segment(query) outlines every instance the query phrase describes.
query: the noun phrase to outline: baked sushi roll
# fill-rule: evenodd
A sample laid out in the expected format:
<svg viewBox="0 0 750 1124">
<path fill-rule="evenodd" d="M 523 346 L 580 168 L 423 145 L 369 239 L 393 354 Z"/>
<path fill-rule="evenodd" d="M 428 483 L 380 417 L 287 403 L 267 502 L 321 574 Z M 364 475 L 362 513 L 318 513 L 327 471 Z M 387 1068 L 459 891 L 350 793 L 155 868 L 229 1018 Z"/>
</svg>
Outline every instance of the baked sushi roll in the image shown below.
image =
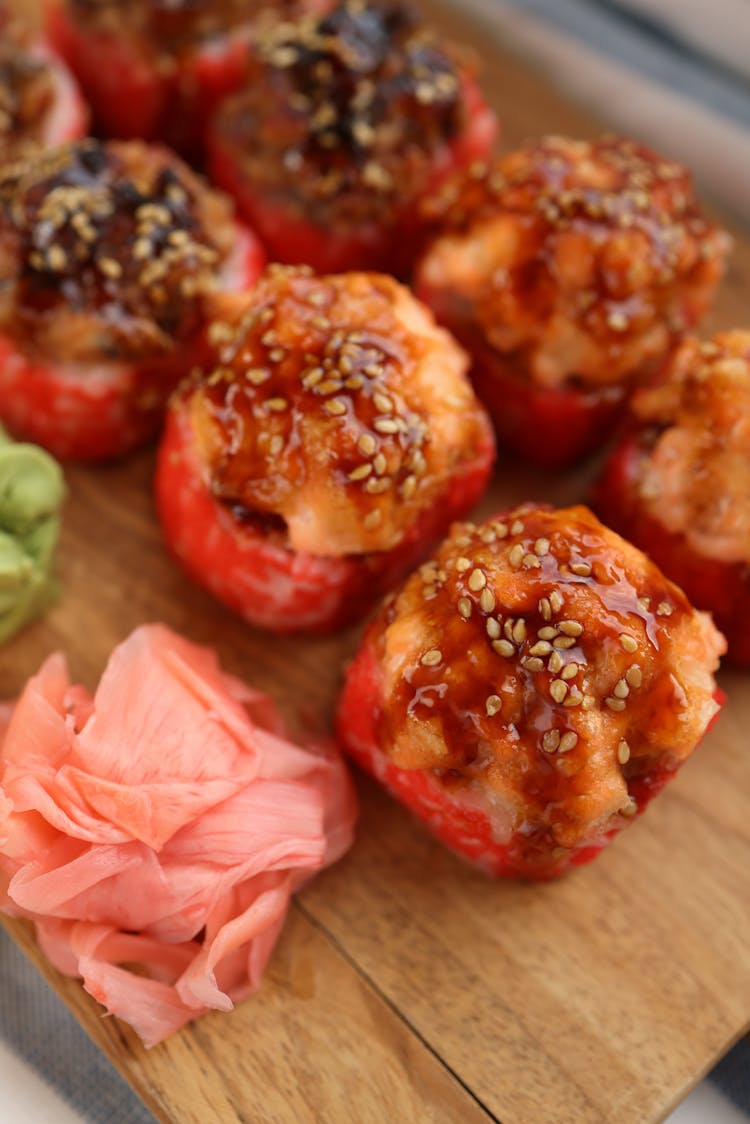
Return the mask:
<svg viewBox="0 0 750 1124">
<path fill-rule="evenodd" d="M 306 268 L 272 266 L 251 293 L 214 299 L 215 316 L 209 328 L 210 360 L 173 397 L 158 460 L 157 500 L 168 546 L 192 577 L 251 624 L 279 631 L 330 630 L 354 621 L 419 561 L 459 514 L 468 512 L 487 484 L 494 452 L 491 426 L 466 377 L 466 355 L 403 286 L 387 275 L 357 273 L 318 277 Z"/>
<path fill-rule="evenodd" d="M 255 44 L 245 86 L 221 108 L 208 137 L 211 177 L 234 197 L 241 212 L 260 233 L 272 258 L 287 263 L 308 263 L 318 270 L 382 269 L 399 275 L 411 265 L 418 245 L 417 202 L 450 173 L 488 155 L 494 142 L 498 124 L 478 89 L 472 62 L 451 45 L 441 44 L 409 6 L 398 1 L 345 0 L 323 17 L 310 16 L 269 29 Z"/>
<path fill-rule="evenodd" d="M 46 21 L 48 37 L 73 70 L 93 109 L 97 127 L 105 136 L 166 142 L 194 156 L 200 153 L 204 122 L 220 99 L 241 85 L 246 69 L 247 45 L 256 23 L 264 18 L 283 18 L 320 5 L 302 0 L 269 0 L 259 3 L 234 0 L 46 0 Z"/>
<path fill-rule="evenodd" d="M 98 459 L 121 455 L 149 438 L 158 428 L 169 393 L 194 362 L 193 349 L 202 329 L 204 296 L 216 289 L 243 288 L 256 280 L 264 258 L 255 238 L 235 221 L 228 200 L 210 190 L 169 151 L 136 143 L 85 141 L 35 156 L 7 168 L 0 178 L 0 271 L 7 280 L 0 290 L 0 418 L 15 435 L 39 443 L 61 458 Z"/>
<path fill-rule="evenodd" d="M 454 182 L 427 205 L 439 231 L 417 270 L 416 290 L 472 354 L 474 384 L 491 412 L 501 444 L 544 467 L 568 466 L 602 443 L 633 387 L 650 379 L 680 339 L 708 307 L 722 273 L 730 239 L 700 211 L 686 170 L 629 140 L 607 136 L 592 143 L 548 136 Z"/>
<path fill-rule="evenodd" d="M 35 145 L 50 147 L 78 139 L 86 134 L 88 126 L 88 110 L 68 69 L 43 43 L 34 40 L 9 18 L 0 4 L 0 167 L 18 157 Z"/>
<path fill-rule="evenodd" d="M 378 612 L 349 671 L 338 710 L 338 734 L 344 749 L 451 848 L 494 874 L 546 880 L 590 860 L 649 803 L 694 750 L 718 710 L 713 674 L 725 644 L 708 615 L 694 610 L 681 590 L 666 579 L 646 556 L 601 524 L 584 506 L 560 510 L 531 506 L 505 512 L 481 525 L 457 524 L 430 562 L 422 566 Z"/>
<path fill-rule="evenodd" d="M 750 665 L 750 330 L 721 333 L 710 341 L 686 340 L 676 353 L 657 387 L 641 390 L 632 399 L 629 429 L 607 462 L 597 489 L 595 503 L 603 518 L 649 554 L 701 609 L 709 610 L 728 641 L 728 658 L 737 664 Z"/>
</svg>

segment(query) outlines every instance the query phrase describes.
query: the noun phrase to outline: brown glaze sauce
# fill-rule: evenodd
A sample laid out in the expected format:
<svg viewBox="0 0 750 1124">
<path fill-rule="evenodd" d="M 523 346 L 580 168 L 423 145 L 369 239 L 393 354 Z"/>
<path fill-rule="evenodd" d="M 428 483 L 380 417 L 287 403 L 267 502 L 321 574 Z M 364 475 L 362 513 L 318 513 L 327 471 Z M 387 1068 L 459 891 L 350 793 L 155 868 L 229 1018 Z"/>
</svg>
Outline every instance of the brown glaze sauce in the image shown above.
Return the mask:
<svg viewBox="0 0 750 1124">
<path fill-rule="evenodd" d="M 202 186 L 189 170 L 164 150 L 138 144 L 88 140 L 47 152 L 43 157 L 9 166 L 0 180 L 0 248 L 11 256 L 14 279 L 11 306 L 0 308 L 1 327 L 28 350 L 44 350 L 46 324 L 59 321 L 53 337 L 60 351 L 64 325 L 70 321 L 70 359 L 78 348 L 115 357 L 170 350 L 173 338 L 188 335 L 197 328 L 201 296 L 213 289 L 222 256 L 228 251 L 232 236 L 231 213 L 224 201 Z M 91 319 L 82 330 L 80 324 L 82 315 Z"/>
<path fill-rule="evenodd" d="M 240 161 L 250 183 L 298 203 L 302 213 L 318 223 L 354 224 L 387 214 L 401 200 L 412 197 L 426 186 L 436 155 L 466 124 L 461 85 L 467 64 L 454 51 L 439 44 L 410 6 L 399 3 L 372 4 L 351 0 L 335 7 L 329 14 L 304 18 L 294 25 L 281 24 L 260 39 L 246 89 L 228 103 L 219 125 L 223 138 Z"/>
<path fill-rule="evenodd" d="M 689 626 L 693 612 L 685 596 L 643 556 L 606 529 L 584 507 L 557 512 L 534 506 L 507 512 L 482 525 L 457 524 L 435 558 L 412 577 L 384 615 L 378 646 L 386 671 L 380 734 L 382 747 L 404 768 L 433 768 L 448 789 L 475 780 L 520 804 L 519 823 L 546 824 L 562 832 L 596 814 L 596 790 L 653 771 L 655 758 L 666 768 L 675 767 L 672 746 L 688 698 L 674 672 L 674 642 Z"/>
</svg>

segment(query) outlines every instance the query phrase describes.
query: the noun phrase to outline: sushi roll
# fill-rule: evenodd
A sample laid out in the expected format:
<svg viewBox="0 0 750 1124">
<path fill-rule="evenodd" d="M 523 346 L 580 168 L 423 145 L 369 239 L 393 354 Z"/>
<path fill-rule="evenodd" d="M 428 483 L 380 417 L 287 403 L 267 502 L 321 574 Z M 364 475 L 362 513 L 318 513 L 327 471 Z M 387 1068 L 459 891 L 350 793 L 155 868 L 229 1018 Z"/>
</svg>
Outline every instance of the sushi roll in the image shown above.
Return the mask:
<svg viewBox="0 0 750 1124">
<path fill-rule="evenodd" d="M 78 139 L 85 135 L 88 127 L 88 110 L 68 69 L 42 42 L 33 40 L 17 23 L 11 21 L 0 3 L 0 167 L 19 157 L 32 146 L 39 145 L 50 147 Z"/>
<path fill-rule="evenodd" d="M 222 106 L 209 133 L 209 165 L 213 179 L 236 199 L 241 213 L 256 227 L 272 258 L 287 263 L 308 263 L 321 272 L 357 269 L 381 269 L 400 275 L 412 265 L 419 240 L 417 203 L 450 173 L 488 155 L 497 135 L 497 122 L 477 87 L 473 63 L 452 45 L 442 45 L 409 6 L 395 0 L 377 3 L 346 0 L 321 17 L 310 16 L 269 29 L 255 44 L 245 86 Z"/>
<path fill-rule="evenodd" d="M 688 340 L 678 349 L 659 386 L 637 392 L 631 403 L 630 428 L 607 463 L 597 489 L 595 504 L 604 519 L 647 552 L 702 610 L 709 610 L 728 641 L 728 658 L 739 665 L 750 665 L 750 331 L 736 330 L 719 334 L 710 341 Z"/>
<path fill-rule="evenodd" d="M 256 23 L 266 17 L 284 18 L 319 5 L 298 0 L 274 0 L 249 4 L 244 0 L 46 0 L 46 24 L 48 39 L 69 63 L 93 109 L 97 128 L 107 137 L 166 142 L 191 156 L 200 156 L 204 121 L 221 98 L 241 85 L 246 70 L 247 44 Z"/>
<path fill-rule="evenodd" d="M 694 750 L 718 709 L 713 674 L 725 644 L 708 615 L 694 610 L 684 595 L 642 553 L 602 525 L 584 506 L 560 511 L 532 505 L 507 511 L 481 524 L 456 524 L 431 561 L 423 565 L 378 612 L 348 673 L 338 711 L 338 737 L 346 751 L 453 849 L 494 874 L 547 880 L 591 859 L 650 802 Z"/>
<path fill-rule="evenodd" d="M 730 239 L 699 209 L 687 170 L 632 141 L 609 136 L 591 143 L 549 136 L 454 181 L 426 204 L 438 232 L 417 269 L 416 291 L 472 354 L 474 384 L 493 417 L 501 445 L 544 467 L 565 467 L 603 443 L 633 387 L 652 378 L 673 348 L 708 307 L 722 273 Z"/>
<path fill-rule="evenodd" d="M 251 294 L 217 297 L 209 330 L 210 359 L 172 400 L 158 462 L 156 497 L 168 545 L 192 577 L 252 624 L 279 631 L 328 630 L 353 622 L 417 563 L 454 520 L 469 511 L 487 484 L 494 452 L 490 422 L 469 386 L 464 353 L 403 286 L 387 275 L 359 273 L 317 277 L 308 268 L 275 266 L 267 271 Z"/>
<path fill-rule="evenodd" d="M 168 151 L 134 142 L 104 143 L 88 140 L 33 156 L 8 167 L 0 177 L 0 255 L 8 281 L 0 291 L 0 418 L 14 435 L 37 442 L 59 457 L 91 460 L 119 456 L 151 437 L 158 429 L 168 394 L 194 362 L 193 350 L 203 324 L 203 301 L 213 289 L 242 288 L 254 282 L 262 266 L 263 254 L 252 234 L 235 222 L 229 202 L 212 191 Z"/>
</svg>

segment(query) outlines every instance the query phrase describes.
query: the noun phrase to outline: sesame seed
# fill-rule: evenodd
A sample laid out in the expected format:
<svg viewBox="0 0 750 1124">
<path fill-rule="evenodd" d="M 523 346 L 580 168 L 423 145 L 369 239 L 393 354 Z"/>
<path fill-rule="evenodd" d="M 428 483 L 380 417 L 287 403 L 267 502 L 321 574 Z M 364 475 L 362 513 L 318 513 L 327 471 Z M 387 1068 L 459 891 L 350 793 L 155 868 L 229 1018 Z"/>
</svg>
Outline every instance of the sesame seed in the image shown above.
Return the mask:
<svg viewBox="0 0 750 1124">
<path fill-rule="evenodd" d="M 591 565 L 586 562 L 578 562 L 576 563 L 571 563 L 569 567 L 572 573 L 578 576 L 590 576 L 592 569 Z"/>
<path fill-rule="evenodd" d="M 533 656 L 544 656 L 548 654 L 552 651 L 552 647 L 547 641 L 541 640 L 543 641 L 538 641 L 529 649 L 529 653 Z"/>
<path fill-rule="evenodd" d="M 575 677 L 578 672 L 578 663 L 572 662 L 564 668 L 561 674 L 561 678 L 564 680 L 569 680 Z"/>
<path fill-rule="evenodd" d="M 552 642 L 554 648 L 562 650 L 568 650 L 576 646 L 576 640 L 574 637 L 562 636 L 557 636 Z"/>
<path fill-rule="evenodd" d="M 634 665 L 627 670 L 625 677 L 630 686 L 637 689 L 642 685 L 642 672 L 638 665 Z"/>
<path fill-rule="evenodd" d="M 377 432 L 385 434 L 395 434 L 399 432 L 399 427 L 397 423 L 394 419 L 377 417 L 372 425 Z"/>
<path fill-rule="evenodd" d="M 558 750 L 559 753 L 566 753 L 574 749 L 578 742 L 578 735 L 572 731 L 568 731 L 561 737 Z"/>
<path fill-rule="evenodd" d="M 507 524 L 500 522 L 494 522 L 493 526 L 497 537 L 501 539 L 506 538 L 508 534 L 508 529 Z"/>
<path fill-rule="evenodd" d="M 152 243 L 147 237 L 138 237 L 133 245 L 132 252 L 133 258 L 137 261 L 144 261 L 150 256 L 153 251 Z M 211 342 L 219 342 L 211 339 Z"/>
<path fill-rule="evenodd" d="M 668 602 L 663 601 L 658 604 L 657 610 L 657 614 L 663 616 L 667 617 L 671 616 L 673 611 L 672 607 Z"/>
<path fill-rule="evenodd" d="M 404 481 L 401 487 L 401 493 L 405 499 L 409 499 L 414 496 L 417 486 L 417 478 L 413 475 L 409 475 Z"/>
<path fill-rule="evenodd" d="M 455 567 L 457 572 L 463 573 L 470 569 L 472 565 L 470 559 L 464 556 L 460 556 L 456 561 Z"/>
<path fill-rule="evenodd" d="M 558 651 L 554 651 L 549 655 L 548 666 L 548 670 L 554 674 L 558 673 L 563 666 L 564 661 L 562 656 Z"/>
<path fill-rule="evenodd" d="M 122 275 L 122 267 L 116 260 L 112 258 L 105 257 L 98 259 L 97 263 L 100 270 L 106 277 L 113 279 L 119 279 Z"/>
<path fill-rule="evenodd" d="M 376 455 L 372 463 L 375 471 L 378 475 L 382 475 L 386 472 L 387 466 L 387 460 L 384 454 L 381 452 Z"/>
<path fill-rule="evenodd" d="M 424 666 L 431 667 L 436 666 L 442 662 L 442 652 L 438 649 L 431 649 L 422 655 L 420 662 Z"/>
<path fill-rule="evenodd" d="M 376 393 L 373 397 L 373 402 L 377 410 L 381 413 L 385 414 L 390 413 L 393 409 L 393 403 L 390 397 L 381 393 Z"/>
<path fill-rule="evenodd" d="M 570 688 L 568 696 L 564 699 L 564 705 L 567 707 L 575 707 L 582 704 L 584 697 L 582 693 L 575 685 Z"/>
<path fill-rule="evenodd" d="M 549 600 L 551 608 L 555 612 L 559 612 L 563 605 L 563 599 L 559 591 L 553 590 L 550 594 Z"/>
<path fill-rule="evenodd" d="M 68 261 L 67 256 L 64 251 L 59 245 L 54 244 L 49 247 L 47 254 L 47 258 L 50 268 L 55 271 L 62 271 L 66 268 Z"/>
<path fill-rule="evenodd" d="M 496 601 L 495 596 L 489 588 L 485 587 L 482 591 L 479 600 L 479 605 L 483 612 L 490 613 L 495 609 Z"/>
<path fill-rule="evenodd" d="M 550 685 L 550 694 L 556 703 L 562 703 L 568 691 L 568 685 L 561 679 L 554 679 Z"/>
<path fill-rule="evenodd" d="M 469 598 L 464 597 L 458 600 L 457 606 L 459 614 L 467 621 L 471 616 L 472 610 L 472 603 Z M 498 628 L 498 636 L 499 634 L 499 626 Z"/>
<path fill-rule="evenodd" d="M 378 507 L 368 513 L 364 518 L 363 523 L 366 530 L 371 530 L 377 527 L 382 522 L 382 513 Z"/>
<path fill-rule="evenodd" d="M 486 632 L 490 639 L 495 640 L 500 637 L 501 631 L 499 622 L 493 618 L 488 618 L 486 622 Z"/>
<path fill-rule="evenodd" d="M 626 706 L 625 700 L 615 697 L 607 697 L 605 700 L 605 704 L 611 711 L 620 712 L 624 710 Z"/>
<path fill-rule="evenodd" d="M 361 435 L 358 441 L 358 450 L 365 456 L 370 456 L 376 452 L 377 446 L 377 440 L 370 434 L 366 433 Z"/>
<path fill-rule="evenodd" d="M 280 434 L 276 434 L 271 437 L 269 444 L 269 451 L 271 455 L 276 456 L 281 452 L 284 446 L 284 439 Z"/>
<path fill-rule="evenodd" d="M 561 737 L 559 730 L 555 729 L 551 729 L 544 734 L 542 740 L 542 745 L 544 750 L 549 753 L 555 753 L 560 745 Z"/>
<path fill-rule="evenodd" d="M 513 627 L 513 640 L 518 644 L 519 644 L 525 641 L 527 637 L 527 630 L 524 618 L 519 618 Z"/>
<path fill-rule="evenodd" d="M 272 397 L 267 400 L 266 404 L 267 408 L 273 412 L 282 412 L 288 408 L 288 401 L 282 397 Z"/>
<path fill-rule="evenodd" d="M 615 697 L 623 699 L 629 697 L 630 689 L 627 683 L 624 679 L 620 679 L 615 686 L 612 693 Z"/>
<path fill-rule="evenodd" d="M 614 331 L 623 331 L 627 330 L 629 323 L 627 316 L 622 311 L 616 311 L 610 313 L 607 317 L 607 325 Z"/>
<path fill-rule="evenodd" d="M 339 416 L 345 414 L 347 411 L 347 406 L 345 401 L 340 398 L 334 398 L 326 401 L 323 405 L 325 412 L 333 416 Z"/>
<path fill-rule="evenodd" d="M 502 699 L 497 695 L 490 695 L 486 700 L 485 706 L 487 715 L 491 717 L 498 713 L 502 707 Z"/>
<path fill-rule="evenodd" d="M 378 478 L 369 477 L 364 486 L 366 492 L 373 495 L 378 494 L 382 494 L 390 488 L 392 484 L 392 478 L 388 476 Z"/>
<path fill-rule="evenodd" d="M 337 393 L 342 389 L 342 382 L 338 379 L 333 379 L 329 378 L 319 382 L 318 382 L 315 393 L 321 396 L 326 396 Z"/>
<path fill-rule="evenodd" d="M 535 554 L 527 553 L 522 557 L 522 564 L 524 568 L 528 570 L 531 569 L 540 568 L 541 564 L 540 559 Z"/>
<path fill-rule="evenodd" d="M 324 379 L 325 371 L 321 366 L 308 370 L 302 378 L 302 384 L 305 389 L 311 389 L 319 384 Z"/>
<path fill-rule="evenodd" d="M 348 479 L 354 481 L 363 480 L 370 476 L 372 469 L 372 465 L 368 463 L 358 466 L 350 472 L 348 474 Z"/>
<path fill-rule="evenodd" d="M 486 574 L 481 570 L 475 567 L 470 574 L 467 582 L 468 588 L 474 592 L 477 592 L 483 589 L 486 585 Z"/>
<path fill-rule="evenodd" d="M 331 321 L 326 317 L 321 315 L 317 315 L 311 318 L 311 322 L 312 326 L 322 331 L 328 331 L 331 327 Z"/>
<path fill-rule="evenodd" d="M 523 667 L 532 672 L 541 672 L 544 668 L 544 663 L 539 657 L 526 657 L 521 661 Z"/>
<path fill-rule="evenodd" d="M 534 553 L 540 557 L 544 557 L 549 553 L 550 547 L 550 541 L 546 538 L 538 538 L 534 545 Z"/>
<path fill-rule="evenodd" d="M 354 390 L 360 390 L 364 385 L 364 379 L 359 375 L 352 375 L 345 379 L 344 385 L 347 389 Z"/>
<path fill-rule="evenodd" d="M 245 377 L 253 386 L 258 386 L 269 380 L 271 376 L 268 370 L 261 368 L 250 368 L 245 371 Z"/>
<path fill-rule="evenodd" d="M 617 755 L 618 761 L 621 765 L 625 765 L 629 761 L 631 754 L 630 748 L 626 740 L 622 739 L 618 744 Z"/>
<path fill-rule="evenodd" d="M 578 621 L 572 620 L 564 620 L 557 623 L 559 630 L 567 636 L 576 637 L 580 636 L 584 631 L 583 627 Z"/>
<path fill-rule="evenodd" d="M 593 709 L 596 705 L 596 697 L 590 694 L 586 694 L 588 695 L 584 695 L 582 706 L 584 710 L 589 710 Z"/>
<path fill-rule="evenodd" d="M 524 547 L 520 544 L 516 544 L 511 550 L 508 557 L 511 567 L 517 569 L 520 567 L 524 556 Z"/>
<path fill-rule="evenodd" d="M 543 597 L 538 604 L 538 610 L 543 619 L 547 621 L 551 620 L 551 605 L 549 599 Z"/>
<path fill-rule="evenodd" d="M 510 531 L 511 535 L 518 535 L 523 533 L 524 527 L 522 521 L 517 519 L 512 523 L 510 527 Z"/>
<path fill-rule="evenodd" d="M 622 648 L 629 653 L 633 653 L 637 651 L 638 645 L 634 637 L 628 634 L 622 633 L 619 637 Z"/>
<path fill-rule="evenodd" d="M 506 640 L 494 640 L 492 646 L 495 652 L 501 656 L 508 658 L 515 654 L 515 649 L 512 643 Z"/>
<path fill-rule="evenodd" d="M 540 639 L 547 641 L 552 640 L 558 636 L 558 629 L 554 626 L 544 626 L 539 630 L 538 635 Z"/>
</svg>

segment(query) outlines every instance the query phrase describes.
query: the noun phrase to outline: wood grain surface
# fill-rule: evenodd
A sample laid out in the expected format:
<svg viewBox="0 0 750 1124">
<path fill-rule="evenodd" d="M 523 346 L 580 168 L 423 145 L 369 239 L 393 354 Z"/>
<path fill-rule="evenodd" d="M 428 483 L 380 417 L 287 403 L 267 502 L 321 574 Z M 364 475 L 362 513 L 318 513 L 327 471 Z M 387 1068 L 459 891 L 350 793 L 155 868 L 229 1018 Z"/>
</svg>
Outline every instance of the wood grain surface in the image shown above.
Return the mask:
<svg viewBox="0 0 750 1124">
<path fill-rule="evenodd" d="M 259 994 L 229 1015 L 209 1015 L 149 1052 L 118 1020 L 106 1019 L 80 986 L 44 965 L 27 925 L 8 922 L 9 929 L 158 1118 L 171 1124 L 459 1122 L 502 1120 L 504 1124 L 649 1124 L 662 1118 L 750 1025 L 750 703 L 746 676 L 728 672 L 720 677 L 730 699 L 720 723 L 662 798 L 594 864 L 548 886 L 493 882 L 454 858 L 372 783 L 358 776 L 362 817 L 353 851 L 299 895 Z M 71 470 L 60 569 L 66 595 L 51 613 L 0 652 L 0 696 L 13 694 L 53 648 L 66 651 L 75 677 L 93 687 L 112 648 L 142 621 L 160 619 L 193 639 L 217 647 L 225 667 L 273 694 L 293 722 L 329 722 L 344 663 L 355 647 L 360 629 L 332 639 L 273 639 L 244 626 L 181 576 L 164 553 L 150 495 L 151 452 L 114 467 Z M 503 119 L 506 146 L 544 130 L 592 136 L 599 126 L 548 88 L 543 79 L 458 16 L 442 10 L 438 16 L 450 34 L 474 41 L 484 58 L 486 86 Z M 523 498 L 563 503 L 584 499 L 593 468 L 553 478 L 501 461 L 483 513 Z M 746 323 L 750 290 L 750 241 L 738 233 L 735 256 L 710 328 Z"/>
</svg>

